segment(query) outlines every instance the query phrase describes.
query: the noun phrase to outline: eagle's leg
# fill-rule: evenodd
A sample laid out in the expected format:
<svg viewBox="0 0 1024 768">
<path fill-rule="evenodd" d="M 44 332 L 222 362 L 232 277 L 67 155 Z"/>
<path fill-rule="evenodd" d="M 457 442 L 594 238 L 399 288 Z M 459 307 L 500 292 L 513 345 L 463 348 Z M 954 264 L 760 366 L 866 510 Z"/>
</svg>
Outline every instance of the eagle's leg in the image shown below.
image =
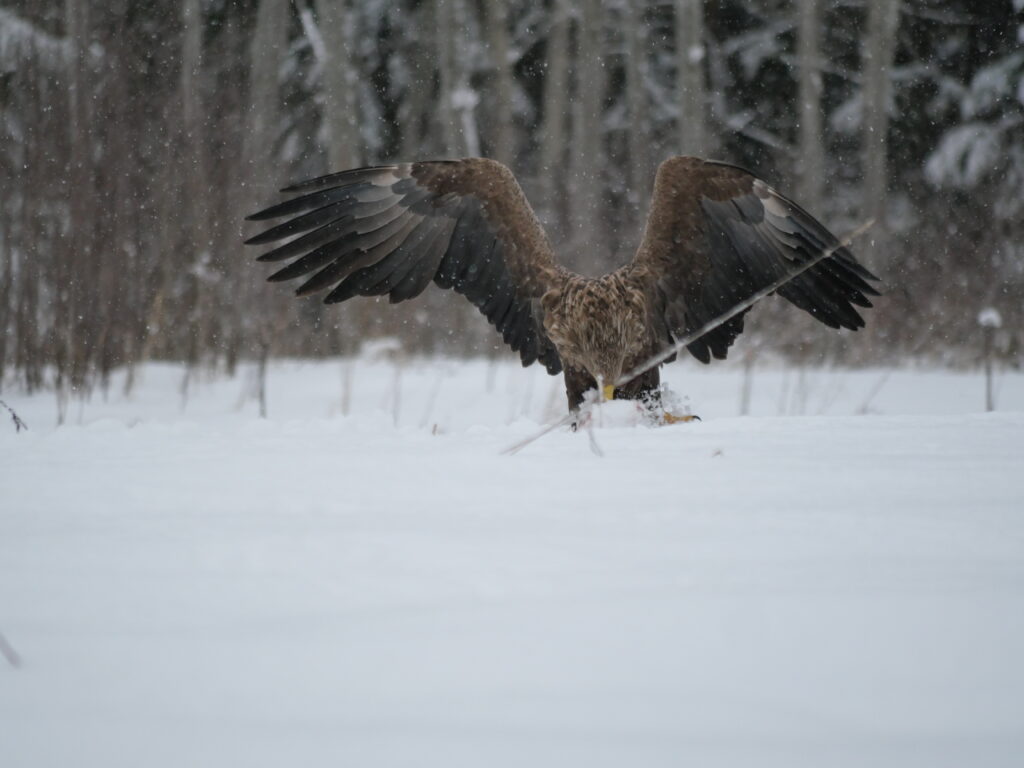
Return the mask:
<svg viewBox="0 0 1024 768">
<path fill-rule="evenodd" d="M 578 419 L 578 413 L 583 402 L 587 391 L 596 389 L 598 383 L 589 373 L 584 370 L 568 367 L 564 367 L 564 377 L 569 410 L 576 418 L 572 424 L 572 428 L 576 430 Z"/>
<path fill-rule="evenodd" d="M 615 388 L 614 399 L 631 400 L 639 400 L 645 407 L 652 409 L 661 406 L 660 377 L 658 368 L 654 367 L 633 379 L 621 387 Z"/>
</svg>

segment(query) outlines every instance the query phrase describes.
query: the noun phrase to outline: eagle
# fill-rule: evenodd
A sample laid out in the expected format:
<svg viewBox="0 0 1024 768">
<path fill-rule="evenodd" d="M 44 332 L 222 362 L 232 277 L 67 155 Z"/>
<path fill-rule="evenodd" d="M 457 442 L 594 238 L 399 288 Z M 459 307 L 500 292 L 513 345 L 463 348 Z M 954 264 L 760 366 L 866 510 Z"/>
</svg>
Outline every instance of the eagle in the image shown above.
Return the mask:
<svg viewBox="0 0 1024 768">
<path fill-rule="evenodd" d="M 654 408 L 660 407 L 659 366 L 655 365 L 623 383 L 622 378 L 659 353 L 827 251 L 833 252 L 776 289 L 778 294 L 829 327 L 858 330 L 865 322 L 855 307 L 869 308 L 877 280 L 817 219 L 751 172 L 727 163 L 675 155 L 659 165 L 642 240 L 631 262 L 598 278 L 585 277 L 560 266 L 544 230 L 512 172 L 498 161 L 482 158 L 401 163 L 348 170 L 301 182 L 281 191 L 297 195 L 246 218 L 255 221 L 286 219 L 246 241 L 249 246 L 283 242 L 257 258 L 264 262 L 292 261 L 267 279 L 277 282 L 304 278 L 296 293 L 301 297 L 330 289 L 323 301 L 329 305 L 358 296 L 387 296 L 392 304 L 414 298 L 431 284 L 463 294 L 489 321 L 526 367 L 538 361 L 552 376 L 563 372 L 570 415 L 577 412 L 592 389 L 599 399 L 639 399 Z M 745 310 L 685 346 L 702 363 L 725 358 L 731 344 L 743 330 Z"/>
</svg>

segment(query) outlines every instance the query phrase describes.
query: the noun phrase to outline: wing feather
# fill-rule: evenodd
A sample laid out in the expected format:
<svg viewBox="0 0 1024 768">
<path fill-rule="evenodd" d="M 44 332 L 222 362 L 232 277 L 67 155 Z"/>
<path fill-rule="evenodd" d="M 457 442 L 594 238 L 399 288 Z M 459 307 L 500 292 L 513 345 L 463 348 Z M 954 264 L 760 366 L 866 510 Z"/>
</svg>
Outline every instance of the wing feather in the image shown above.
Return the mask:
<svg viewBox="0 0 1024 768">
<path fill-rule="evenodd" d="M 663 318 L 671 334 L 678 338 L 721 315 L 826 249 L 840 245 L 834 235 L 803 209 L 747 171 L 734 166 L 687 157 L 673 157 L 660 165 L 643 240 L 630 268 L 653 284 L 661 298 Z M 871 307 L 870 297 L 879 293 L 869 282 L 879 280 L 857 261 L 845 246 L 828 258 L 787 283 L 776 292 L 829 327 L 856 330 L 865 324 L 855 307 Z M 742 313 L 687 347 L 694 356 L 706 363 L 712 356 L 722 359 L 743 327 Z"/>
<path fill-rule="evenodd" d="M 537 310 L 539 297 L 565 279 L 565 271 L 556 265 L 548 240 L 512 173 L 502 164 L 478 157 L 464 160 L 385 165 L 335 173 L 288 187 L 283 192 L 299 193 L 298 197 L 276 204 L 247 218 L 256 221 L 287 219 L 245 241 L 253 246 L 287 241 L 257 258 L 262 261 L 294 260 L 268 278 L 277 281 L 306 277 L 297 292 L 300 296 L 329 289 L 325 303 L 341 302 L 356 296 L 387 295 L 392 303 L 417 297 L 431 281 L 464 295 L 486 316 L 509 346 L 518 351 L 525 366 L 539 359 L 552 374 L 561 371 L 561 361 L 545 333 Z"/>
</svg>

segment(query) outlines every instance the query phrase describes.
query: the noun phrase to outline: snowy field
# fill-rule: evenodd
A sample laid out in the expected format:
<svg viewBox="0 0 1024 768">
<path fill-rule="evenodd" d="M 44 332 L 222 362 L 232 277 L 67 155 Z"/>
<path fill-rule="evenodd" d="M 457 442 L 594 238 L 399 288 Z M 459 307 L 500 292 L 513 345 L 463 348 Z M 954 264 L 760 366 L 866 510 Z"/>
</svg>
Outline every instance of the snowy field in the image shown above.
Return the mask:
<svg viewBox="0 0 1024 768">
<path fill-rule="evenodd" d="M 1024 766 L 1024 375 L 1003 373 L 997 382 L 997 413 L 983 414 L 984 386 L 979 373 L 755 368 L 748 416 L 739 416 L 744 376 L 741 366 L 675 363 L 664 377 L 704 421 L 664 428 L 628 427 L 628 411 L 616 402 L 592 433 L 555 431 L 511 457 L 500 452 L 564 412 L 560 380 L 510 363 L 365 360 L 275 364 L 270 373 L 267 419 L 259 419 L 250 374 L 192 379 L 183 398 L 180 367 L 147 365 L 126 397 L 120 377 L 86 403 L 71 402 L 65 426 L 56 427 L 54 395 L 2 394 L 31 428 L 17 435 L 5 413 L 0 421 L 0 627 L 9 660 L 0 657 L 0 767 L 433 766 Z"/>
</svg>

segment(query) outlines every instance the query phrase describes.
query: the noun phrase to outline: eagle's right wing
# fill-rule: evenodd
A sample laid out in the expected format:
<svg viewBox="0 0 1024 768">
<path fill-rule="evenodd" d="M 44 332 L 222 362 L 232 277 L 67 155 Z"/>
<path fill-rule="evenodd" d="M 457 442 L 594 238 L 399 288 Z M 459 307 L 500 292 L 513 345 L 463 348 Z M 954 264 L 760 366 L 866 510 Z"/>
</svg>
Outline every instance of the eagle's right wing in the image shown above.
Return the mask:
<svg viewBox="0 0 1024 768">
<path fill-rule="evenodd" d="M 722 315 L 829 248 L 835 253 L 778 288 L 777 293 L 830 327 L 856 330 L 865 324 L 855 307 L 871 307 L 870 297 L 879 293 L 868 281 L 878 280 L 823 225 L 764 181 L 735 166 L 688 157 L 672 157 L 659 166 L 644 236 L 630 269 L 647 280 L 661 298 L 663 327 L 676 340 Z M 742 313 L 687 346 L 690 353 L 702 361 L 726 356 L 728 347 L 743 328 Z"/>
<path fill-rule="evenodd" d="M 285 188 L 284 192 L 299 192 L 304 194 L 247 217 L 257 221 L 289 216 L 288 220 L 245 241 L 256 246 L 293 238 L 257 258 L 262 261 L 295 260 L 268 278 L 273 281 L 307 278 L 297 291 L 300 296 L 331 288 L 324 303 L 340 302 L 357 295 L 370 296 L 387 295 L 392 303 L 418 296 L 430 282 L 465 295 L 497 329 L 507 344 L 521 355 L 524 366 L 538 360 L 553 374 L 561 371 L 561 362 L 536 313 L 539 298 L 564 277 L 564 271 L 557 267 L 545 233 L 509 168 L 494 160 L 475 158 L 454 161 L 416 162 L 343 171 Z"/>
</svg>

